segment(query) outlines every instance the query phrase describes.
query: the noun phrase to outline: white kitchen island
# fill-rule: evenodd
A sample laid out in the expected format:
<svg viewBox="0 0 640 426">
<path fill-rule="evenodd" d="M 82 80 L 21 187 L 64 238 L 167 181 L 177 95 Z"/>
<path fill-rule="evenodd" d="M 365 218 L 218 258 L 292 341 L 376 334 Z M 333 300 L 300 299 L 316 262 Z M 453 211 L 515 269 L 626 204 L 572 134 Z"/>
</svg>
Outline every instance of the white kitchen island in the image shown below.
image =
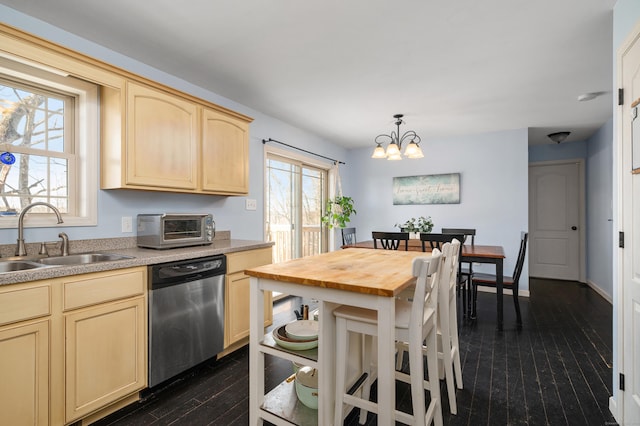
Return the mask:
<svg viewBox="0 0 640 426">
<path fill-rule="evenodd" d="M 264 361 L 265 354 L 277 356 L 317 368 L 320 375 L 318 384 L 319 404 L 316 420 L 318 425 L 333 425 L 335 382 L 335 320 L 332 312 L 338 306 L 343 304 L 377 310 L 378 314 L 378 414 L 377 420 L 379 425 L 394 425 L 395 393 L 394 373 L 395 357 L 394 332 L 395 310 L 394 298 L 414 281 L 410 270 L 414 257 L 425 256 L 426 253 L 349 248 L 342 250 L 254 268 L 244 272 L 251 277 L 250 292 L 251 321 L 250 336 L 250 425 L 261 425 L 264 419 L 275 424 L 308 424 L 309 410 L 302 406 L 302 415 L 296 410 L 297 401 L 286 392 L 287 381 L 265 396 Z M 284 350 L 274 344 L 271 336 L 264 333 L 264 292 L 276 291 L 291 295 L 318 300 L 319 308 L 319 342 L 317 351 L 292 352 Z"/>
</svg>

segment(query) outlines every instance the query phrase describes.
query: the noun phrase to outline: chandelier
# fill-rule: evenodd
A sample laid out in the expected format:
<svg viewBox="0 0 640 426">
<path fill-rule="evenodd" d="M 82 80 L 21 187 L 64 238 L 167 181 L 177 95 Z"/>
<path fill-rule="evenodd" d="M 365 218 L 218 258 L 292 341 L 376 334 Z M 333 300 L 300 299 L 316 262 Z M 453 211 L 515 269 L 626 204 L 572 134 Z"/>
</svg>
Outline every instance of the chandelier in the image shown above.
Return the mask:
<svg viewBox="0 0 640 426">
<path fill-rule="evenodd" d="M 400 125 L 405 122 L 402 120 L 403 114 L 397 114 L 393 116 L 396 120 L 397 131 L 392 131 L 390 135 L 384 134 L 378 135 L 375 139 L 376 147 L 371 158 L 378 158 L 376 159 L 386 158 L 389 160 L 402 160 L 401 154 L 402 144 L 407 141 L 409 142 L 404 151 L 404 155 L 410 159 L 423 158 L 424 156 L 419 145 L 421 141 L 420 137 L 412 130 L 407 131 L 400 138 Z M 385 150 L 381 144 L 388 142 L 389 144 Z"/>
</svg>

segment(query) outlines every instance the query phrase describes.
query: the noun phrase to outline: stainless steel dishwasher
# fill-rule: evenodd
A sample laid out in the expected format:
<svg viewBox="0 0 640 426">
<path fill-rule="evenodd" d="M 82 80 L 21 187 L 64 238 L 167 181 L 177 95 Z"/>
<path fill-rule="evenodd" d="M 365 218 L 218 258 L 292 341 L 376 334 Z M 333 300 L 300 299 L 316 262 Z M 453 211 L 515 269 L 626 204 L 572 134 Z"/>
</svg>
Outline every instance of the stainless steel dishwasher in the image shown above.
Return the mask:
<svg viewBox="0 0 640 426">
<path fill-rule="evenodd" d="M 216 355 L 223 350 L 224 328 L 224 293 L 226 266 L 226 259 L 224 255 L 208 257 L 149 266 L 149 325 L 148 346 L 149 350 L 148 367 L 148 386 L 152 387 Z"/>
</svg>

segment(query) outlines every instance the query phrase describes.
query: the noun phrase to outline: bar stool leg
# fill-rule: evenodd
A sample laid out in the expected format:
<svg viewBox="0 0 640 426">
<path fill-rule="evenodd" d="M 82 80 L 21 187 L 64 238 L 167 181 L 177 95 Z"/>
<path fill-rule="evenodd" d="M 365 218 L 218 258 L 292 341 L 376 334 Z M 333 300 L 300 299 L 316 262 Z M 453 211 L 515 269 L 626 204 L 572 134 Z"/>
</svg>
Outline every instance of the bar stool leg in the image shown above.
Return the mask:
<svg viewBox="0 0 640 426">
<path fill-rule="evenodd" d="M 440 392 L 440 383 L 438 377 L 438 361 L 437 340 L 436 331 L 432 330 L 428 337 L 426 342 L 427 346 L 427 367 L 429 383 L 429 390 L 431 401 L 436 403 L 430 405 L 430 409 L 435 410 L 434 419 L 435 426 L 443 426 L 442 408 Z M 431 413 L 427 412 L 425 415 L 424 390 L 424 383 L 421 383 L 422 407 L 421 412 L 424 420 L 419 421 L 416 417 L 416 424 L 426 424 L 426 418 Z M 422 365 L 422 348 L 419 349 L 419 360 Z M 417 402 L 414 399 L 413 403 L 414 415 L 415 415 Z M 412 394 L 414 386 L 412 382 Z M 414 364 L 410 365 L 412 369 Z"/>
<path fill-rule="evenodd" d="M 362 358 L 362 364 L 363 370 L 368 374 L 363 384 L 362 399 L 368 401 L 370 397 L 370 391 L 373 380 L 372 374 L 373 366 L 371 356 L 373 337 L 368 335 L 363 335 Z M 360 409 L 359 422 L 360 426 L 366 423 L 368 411 L 364 409 Z"/>
<path fill-rule="evenodd" d="M 412 399 L 413 417 L 416 425 L 424 425 L 426 416 L 425 407 L 424 382 L 424 362 L 422 345 L 419 346 L 410 342 L 409 345 L 409 353 L 410 383 Z M 429 367 L 429 380 L 431 384 L 435 383 L 439 385 L 437 370 L 437 349 L 435 345 L 428 349 L 434 353 L 435 358 L 428 358 L 427 363 Z M 436 366 L 433 372 L 431 366 Z M 431 397 L 433 398 L 431 391 Z"/>
<path fill-rule="evenodd" d="M 334 418 L 334 425 L 342 425 L 344 421 L 342 417 L 344 395 L 346 392 L 346 365 L 347 349 L 349 346 L 349 333 L 346 326 L 346 319 L 338 317 L 336 321 L 336 381 L 335 409 Z"/>
<path fill-rule="evenodd" d="M 446 382 L 451 414 L 457 415 L 457 407 L 455 389 L 453 371 L 453 361 L 451 356 L 452 352 L 451 341 L 449 329 L 449 324 L 442 323 L 440 329 L 441 327 L 439 342 L 441 348 L 442 360 L 439 359 L 439 364 L 442 368 L 444 377 Z M 431 381 L 431 376 L 429 378 Z"/>
</svg>

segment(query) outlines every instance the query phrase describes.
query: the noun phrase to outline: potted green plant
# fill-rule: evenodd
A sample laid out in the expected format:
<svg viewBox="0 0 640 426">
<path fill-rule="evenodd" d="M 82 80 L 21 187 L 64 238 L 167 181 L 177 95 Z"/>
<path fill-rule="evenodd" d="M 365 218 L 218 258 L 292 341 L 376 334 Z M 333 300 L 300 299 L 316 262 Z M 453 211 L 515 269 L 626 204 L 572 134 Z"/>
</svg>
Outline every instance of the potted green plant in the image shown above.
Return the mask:
<svg viewBox="0 0 640 426">
<path fill-rule="evenodd" d="M 320 220 L 331 229 L 335 227 L 341 228 L 345 228 L 350 219 L 351 215 L 358 213 L 354 208 L 354 203 L 352 197 L 338 196 L 333 199 L 327 200 L 325 213 Z"/>
<path fill-rule="evenodd" d="M 424 233 L 430 233 L 432 230 L 434 225 L 430 216 L 426 217 L 422 216 L 418 218 L 412 218 L 401 224 L 396 224 L 393 226 L 400 228 L 402 232 L 407 232 L 415 234 Z"/>
</svg>

